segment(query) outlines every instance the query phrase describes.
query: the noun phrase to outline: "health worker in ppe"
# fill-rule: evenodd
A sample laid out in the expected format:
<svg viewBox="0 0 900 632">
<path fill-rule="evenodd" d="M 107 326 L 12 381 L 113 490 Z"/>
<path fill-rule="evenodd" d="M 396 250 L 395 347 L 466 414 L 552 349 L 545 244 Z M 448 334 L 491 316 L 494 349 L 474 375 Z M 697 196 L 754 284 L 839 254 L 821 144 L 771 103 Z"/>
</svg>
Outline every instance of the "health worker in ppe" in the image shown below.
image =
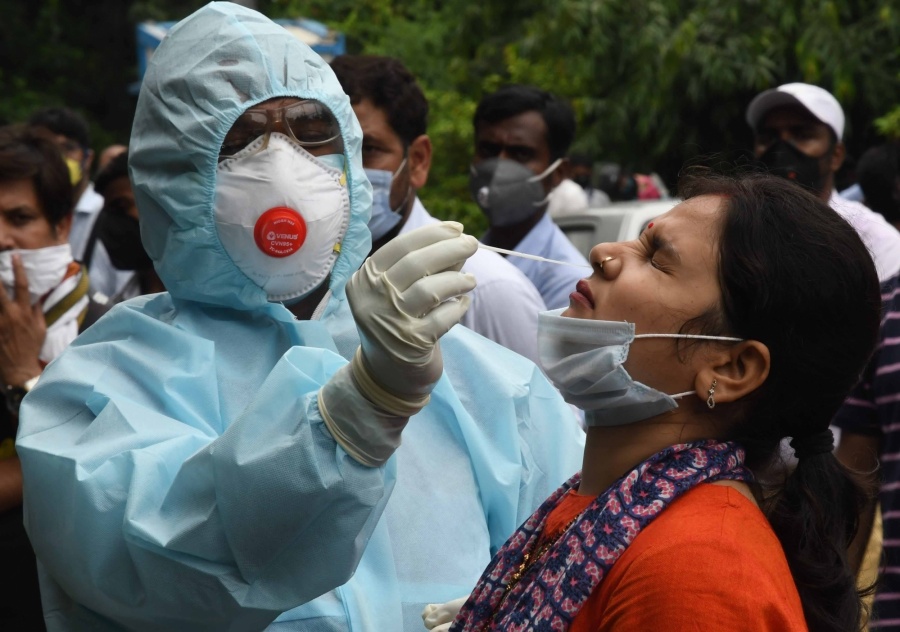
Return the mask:
<svg viewBox="0 0 900 632">
<path fill-rule="evenodd" d="M 361 164 L 361 134 L 348 100 L 325 62 L 281 27 L 249 8 L 212 2 L 174 27 L 157 50 L 144 79 L 129 147 L 131 176 L 141 219 L 142 240 L 168 292 L 134 299 L 116 306 L 51 366 L 24 402 L 18 442 L 25 480 L 25 522 L 40 564 L 46 622 L 51 630 L 408 630 L 426 603 L 467 595 L 491 554 L 549 491 L 573 471 L 582 440 L 565 404 L 535 366 L 460 327 L 445 334 L 464 313 L 474 280 L 457 271 L 477 246 L 455 223 L 441 223 L 401 236 L 367 259 L 371 192 Z M 400 433 L 413 415 L 399 453 Z"/>
</svg>

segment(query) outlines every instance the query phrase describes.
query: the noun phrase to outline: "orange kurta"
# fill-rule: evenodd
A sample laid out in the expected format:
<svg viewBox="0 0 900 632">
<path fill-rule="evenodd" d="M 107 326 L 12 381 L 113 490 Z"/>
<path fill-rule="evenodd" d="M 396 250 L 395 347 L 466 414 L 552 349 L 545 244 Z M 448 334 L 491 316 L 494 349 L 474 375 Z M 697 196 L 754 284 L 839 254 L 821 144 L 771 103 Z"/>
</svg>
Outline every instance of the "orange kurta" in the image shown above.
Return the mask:
<svg viewBox="0 0 900 632">
<path fill-rule="evenodd" d="M 738 491 L 728 486 L 701 484 L 674 502 L 638 535 L 573 621 L 570 632 L 630 632 L 648 630 L 675 632 L 718 630 L 757 632 L 791 632 L 807 630 L 800 600 L 779 541 L 761 511 Z M 548 518 L 545 533 L 552 533 L 576 516 L 593 499 L 570 492 Z"/>
</svg>

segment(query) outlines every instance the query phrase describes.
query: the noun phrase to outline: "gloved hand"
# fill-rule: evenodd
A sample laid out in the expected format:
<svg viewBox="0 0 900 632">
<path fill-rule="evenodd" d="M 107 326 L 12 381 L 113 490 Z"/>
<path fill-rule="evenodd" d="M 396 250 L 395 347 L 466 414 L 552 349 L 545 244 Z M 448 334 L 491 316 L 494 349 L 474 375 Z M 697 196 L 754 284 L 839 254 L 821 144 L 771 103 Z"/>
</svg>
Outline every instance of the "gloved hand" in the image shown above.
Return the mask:
<svg viewBox="0 0 900 632">
<path fill-rule="evenodd" d="M 463 295 L 475 287 L 475 277 L 459 272 L 465 260 L 477 250 L 477 239 L 463 234 L 463 225 L 455 222 L 444 222 L 423 227 L 396 238 L 374 253 L 352 277 L 347 286 L 346 293 L 360 334 L 361 344 L 350 364 L 336 374 L 320 392 L 319 405 L 329 431 L 348 453 L 363 464 L 375 466 L 386 461 L 399 444 L 399 435 L 409 417 L 425 406 L 443 368 L 438 339 L 460 320 L 469 305 L 469 297 Z"/>
<path fill-rule="evenodd" d="M 468 598 L 467 596 L 441 604 L 428 604 L 422 612 L 422 616 L 424 623 L 426 629 L 432 632 L 447 632 L 455 619 L 460 610 Z"/>
<path fill-rule="evenodd" d="M 469 297 L 460 295 L 474 288 L 474 277 L 458 273 L 465 260 L 477 250 L 476 238 L 462 234 L 463 226 L 453 221 L 423 227 L 394 239 L 375 253 L 349 281 L 346 291 L 361 338 L 360 352 L 362 365 L 376 389 L 367 395 L 381 398 L 380 388 L 389 398 L 381 401 L 385 410 L 392 410 L 394 403 L 389 396 L 397 397 L 398 413 L 405 412 L 408 405 L 420 409 L 442 372 L 442 360 L 437 340 L 461 319 L 469 304 Z"/>
</svg>

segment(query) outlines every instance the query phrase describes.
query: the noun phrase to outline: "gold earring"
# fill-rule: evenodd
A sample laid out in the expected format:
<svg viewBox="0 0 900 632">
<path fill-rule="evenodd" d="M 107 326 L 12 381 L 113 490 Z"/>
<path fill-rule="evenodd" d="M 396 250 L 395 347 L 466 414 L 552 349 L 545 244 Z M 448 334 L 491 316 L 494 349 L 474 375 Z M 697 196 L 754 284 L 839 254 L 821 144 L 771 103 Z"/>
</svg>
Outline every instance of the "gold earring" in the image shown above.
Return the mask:
<svg viewBox="0 0 900 632">
<path fill-rule="evenodd" d="M 717 381 L 718 380 L 714 379 L 711 386 L 708 390 L 708 398 L 706 402 L 709 409 L 714 409 L 716 404 L 714 399 L 715 389 L 717 385 Z"/>
</svg>

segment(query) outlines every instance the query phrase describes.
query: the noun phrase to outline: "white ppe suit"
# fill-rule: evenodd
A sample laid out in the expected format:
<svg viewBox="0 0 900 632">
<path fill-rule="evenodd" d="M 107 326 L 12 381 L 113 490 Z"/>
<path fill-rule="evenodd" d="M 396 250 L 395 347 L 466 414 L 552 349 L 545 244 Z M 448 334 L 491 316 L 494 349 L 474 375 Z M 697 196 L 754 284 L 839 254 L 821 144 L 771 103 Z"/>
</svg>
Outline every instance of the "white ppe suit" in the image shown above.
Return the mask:
<svg viewBox="0 0 900 632">
<path fill-rule="evenodd" d="M 249 630 L 372 631 L 419 630 L 423 605 L 467 595 L 496 549 L 553 489 L 580 467 L 583 437 L 568 407 L 532 363 L 459 326 L 441 339 L 445 370 L 426 407 L 409 421 L 401 447 L 383 468 L 364 467 L 348 456 L 324 427 L 316 394 L 360 344 L 343 288 L 371 248 L 367 224 L 372 195 L 361 164 L 361 133 L 348 100 L 327 64 L 289 33 L 256 12 L 230 3 L 211 3 L 174 27 L 152 58 L 139 99 L 130 148 L 130 166 L 145 246 L 169 292 L 130 300 L 115 307 L 52 363 L 23 404 L 17 447 L 24 473 L 26 527 L 39 560 L 45 616 L 49 630 Z M 318 99 L 332 111 L 343 133 L 351 207 L 351 220 L 330 278 L 330 292 L 312 320 L 300 321 L 240 271 L 223 249 L 213 223 L 217 157 L 225 134 L 243 110 L 276 96 Z"/>
</svg>

